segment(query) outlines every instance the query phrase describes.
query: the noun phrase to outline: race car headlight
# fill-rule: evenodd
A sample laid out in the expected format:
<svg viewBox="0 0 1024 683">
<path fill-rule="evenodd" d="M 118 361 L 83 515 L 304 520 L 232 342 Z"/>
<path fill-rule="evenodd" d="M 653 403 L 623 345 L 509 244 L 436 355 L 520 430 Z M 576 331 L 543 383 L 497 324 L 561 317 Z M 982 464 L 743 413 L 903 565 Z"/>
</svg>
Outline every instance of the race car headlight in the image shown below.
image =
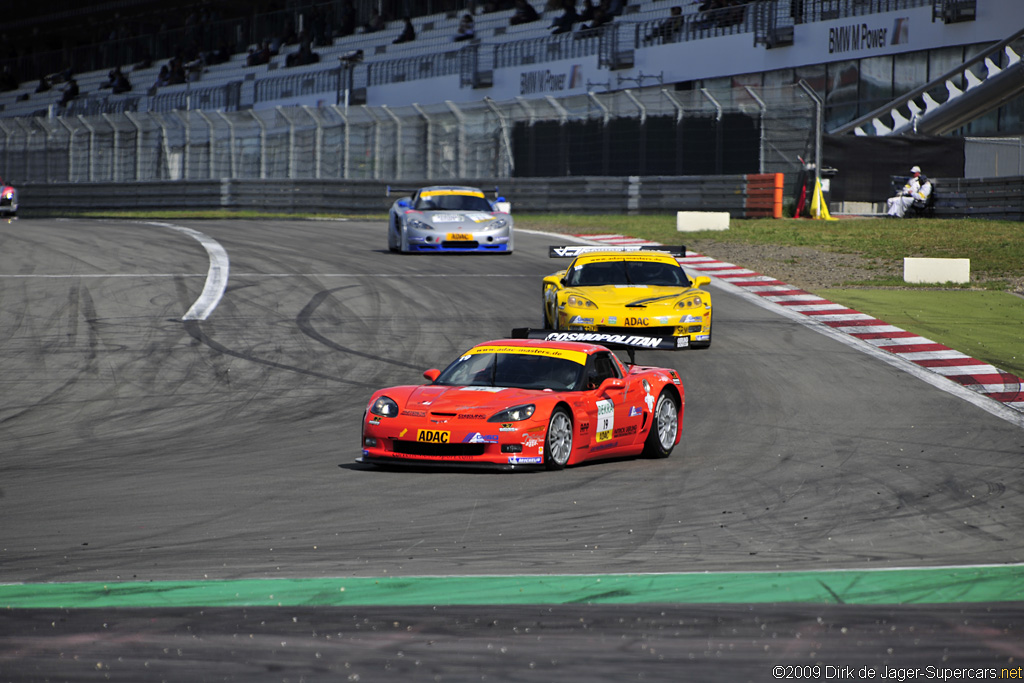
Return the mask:
<svg viewBox="0 0 1024 683">
<path fill-rule="evenodd" d="M 381 416 L 394 417 L 398 415 L 399 411 L 397 403 L 392 399 L 386 396 L 381 396 L 374 401 L 369 407 L 370 413 Z"/>
<path fill-rule="evenodd" d="M 528 404 L 510 408 L 496 414 L 489 418 L 487 422 L 513 422 L 525 420 L 532 416 L 535 411 L 535 406 L 532 404 Z"/>
<path fill-rule="evenodd" d="M 497 219 L 491 223 L 489 227 L 492 229 L 498 229 L 506 227 L 508 223 L 505 219 Z"/>
<path fill-rule="evenodd" d="M 703 305 L 703 300 L 699 295 L 682 299 L 676 304 L 676 308 L 681 309 L 699 307 Z"/>
<path fill-rule="evenodd" d="M 577 295 L 570 295 L 567 300 L 567 305 L 571 307 L 586 308 L 598 308 L 595 304 L 588 299 Z"/>
<path fill-rule="evenodd" d="M 410 219 L 407 223 L 408 227 L 419 230 L 431 230 L 434 228 L 431 225 L 415 219 Z"/>
</svg>

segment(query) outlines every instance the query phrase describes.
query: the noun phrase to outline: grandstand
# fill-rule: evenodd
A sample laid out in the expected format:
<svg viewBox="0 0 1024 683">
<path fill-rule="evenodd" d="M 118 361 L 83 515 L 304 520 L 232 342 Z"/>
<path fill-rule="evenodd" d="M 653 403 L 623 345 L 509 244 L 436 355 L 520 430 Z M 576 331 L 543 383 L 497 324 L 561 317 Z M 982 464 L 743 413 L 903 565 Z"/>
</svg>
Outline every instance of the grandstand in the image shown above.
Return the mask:
<svg viewBox="0 0 1024 683">
<path fill-rule="evenodd" d="M 107 55 L 108 61 L 75 75 L 82 94 L 66 108 L 58 106 L 59 83 L 46 93 L 35 93 L 39 78 L 25 59 L 2 61 L 4 67 L 32 75 L 0 96 L 0 117 L 44 116 L 205 109 L 228 111 L 284 105 L 366 104 L 395 106 L 442 101 L 465 102 L 488 97 L 495 101 L 651 87 L 722 90 L 737 84 L 759 86 L 807 80 L 824 100 L 826 129 L 838 128 L 976 55 L 984 46 L 1005 39 L 1006 27 L 1024 26 L 1024 4 L 1016 0 L 737 0 L 734 8 L 702 11 L 699 2 L 678 2 L 683 14 L 670 32 L 662 28 L 677 0 L 632 0 L 610 25 L 553 36 L 549 27 L 558 12 L 544 10 L 543 0 L 532 0 L 542 16 L 537 23 L 510 25 L 511 8 L 476 15 L 476 39 L 462 43 L 452 41 L 463 2 L 404 4 L 445 9 L 415 17 L 416 41 L 393 45 L 402 25 L 396 17 L 379 32 L 338 35 L 339 0 L 317 3 L 307 2 L 289 10 L 240 17 L 238 3 L 209 3 L 225 15 L 201 33 L 183 26 L 162 42 L 152 35 L 120 40 L 114 48 L 96 44 L 76 48 L 79 62 L 94 64 Z M 187 41 L 207 51 L 229 43 L 237 47 L 226 62 L 206 65 L 196 53 L 187 56 L 194 65 L 184 83 L 154 87 L 161 66 Z M 117 61 L 162 52 L 164 57 L 137 62 L 128 74 L 134 88 L 118 96 L 101 87 Z M 1021 133 L 1024 106 L 1018 97 L 996 121 L 982 124 L 989 132 Z M 266 65 L 246 66 L 248 50 L 290 32 L 294 37 Z M 287 55 L 297 50 L 296 26 L 313 41 L 318 63 L 286 68 Z M 152 7 L 152 2 L 124 0 L 101 4 L 104 10 Z M 31 61 L 59 72 L 54 56 L 46 53 Z M 953 85 L 964 89 L 972 74 L 964 72 Z M 148 16 L 142 26 L 154 26 L 166 16 Z M 1021 51 L 1018 39 L 1006 59 Z M 63 20 L 77 19 L 85 10 L 77 10 Z M 372 3 L 361 2 L 362 17 Z M 949 98 L 940 91 L 932 99 Z"/>
</svg>

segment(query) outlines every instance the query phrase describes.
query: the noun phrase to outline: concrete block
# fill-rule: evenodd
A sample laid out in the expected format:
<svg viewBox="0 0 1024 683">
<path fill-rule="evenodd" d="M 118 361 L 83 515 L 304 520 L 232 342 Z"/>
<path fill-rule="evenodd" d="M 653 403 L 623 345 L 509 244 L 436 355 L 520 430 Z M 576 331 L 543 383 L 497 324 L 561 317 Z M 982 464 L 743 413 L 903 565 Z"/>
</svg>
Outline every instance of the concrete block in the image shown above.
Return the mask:
<svg viewBox="0 0 1024 683">
<path fill-rule="evenodd" d="M 692 232 L 706 230 L 727 230 L 729 227 L 730 213 L 726 212 L 684 211 L 677 211 L 677 231 L 682 232 Z"/>
<path fill-rule="evenodd" d="M 970 283 L 970 259 L 960 258 L 909 258 L 904 258 L 904 281 L 908 283 L 943 283 L 947 282 Z"/>
</svg>

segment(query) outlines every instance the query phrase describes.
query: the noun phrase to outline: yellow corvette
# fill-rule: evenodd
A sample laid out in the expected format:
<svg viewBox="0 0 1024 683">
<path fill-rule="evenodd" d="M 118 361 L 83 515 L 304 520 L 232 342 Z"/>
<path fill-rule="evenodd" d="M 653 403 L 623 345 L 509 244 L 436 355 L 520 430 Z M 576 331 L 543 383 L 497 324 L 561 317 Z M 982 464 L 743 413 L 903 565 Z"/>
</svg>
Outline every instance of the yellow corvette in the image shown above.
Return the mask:
<svg viewBox="0 0 1024 683">
<path fill-rule="evenodd" d="M 712 339 L 712 304 L 710 294 L 699 287 L 711 283 L 708 276 L 697 276 L 691 281 L 675 257 L 685 254 L 685 246 L 681 251 L 668 247 L 586 247 L 574 246 L 550 246 L 549 257 L 574 259 L 568 267 L 543 279 L 544 326 L 549 329 L 669 337 L 676 337 L 676 348 L 708 348 Z"/>
</svg>

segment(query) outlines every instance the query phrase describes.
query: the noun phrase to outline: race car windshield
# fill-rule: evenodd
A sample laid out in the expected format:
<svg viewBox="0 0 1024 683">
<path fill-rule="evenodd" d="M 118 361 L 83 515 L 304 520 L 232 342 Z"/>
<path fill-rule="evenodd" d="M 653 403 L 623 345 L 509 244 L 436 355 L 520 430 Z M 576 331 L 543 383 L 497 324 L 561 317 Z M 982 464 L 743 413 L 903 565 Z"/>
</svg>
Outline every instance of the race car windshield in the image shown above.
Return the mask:
<svg viewBox="0 0 1024 683">
<path fill-rule="evenodd" d="M 690 287 L 690 282 L 681 267 L 668 263 L 653 261 L 635 261 L 621 260 L 588 263 L 571 270 L 567 277 L 567 286 L 634 285 L 682 287 Z"/>
<path fill-rule="evenodd" d="M 433 384 L 438 385 L 459 386 L 502 387 L 563 391 L 575 391 L 581 388 L 585 366 L 570 360 L 545 356 L 509 353 L 478 353 L 463 356 L 445 369 Z"/>
<path fill-rule="evenodd" d="M 415 210 L 424 211 L 444 210 L 449 211 L 474 211 L 491 212 L 492 208 L 485 198 L 476 196 L 455 194 L 448 195 L 436 195 L 422 196 L 417 199 L 413 207 Z"/>
</svg>

